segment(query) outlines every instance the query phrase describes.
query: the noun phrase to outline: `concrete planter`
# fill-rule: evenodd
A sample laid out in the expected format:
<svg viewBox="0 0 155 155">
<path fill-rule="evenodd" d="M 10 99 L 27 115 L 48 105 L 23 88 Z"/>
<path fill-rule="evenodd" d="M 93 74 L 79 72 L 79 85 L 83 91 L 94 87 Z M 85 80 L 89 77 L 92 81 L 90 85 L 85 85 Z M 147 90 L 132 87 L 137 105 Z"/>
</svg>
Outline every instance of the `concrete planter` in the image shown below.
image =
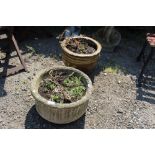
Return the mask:
<svg viewBox="0 0 155 155">
<path fill-rule="evenodd" d="M 109 51 L 113 51 L 114 50 L 116 46 L 118 46 L 121 40 L 121 35 L 117 30 L 113 28 L 112 30 L 111 28 L 111 32 L 107 33 L 109 32 L 105 32 L 105 30 L 104 30 L 105 28 L 102 28 L 96 32 L 93 37 L 100 42 L 103 47 L 103 50 Z M 108 31 L 109 29 L 106 30 Z"/>
<path fill-rule="evenodd" d="M 63 61 L 66 66 L 70 66 L 81 70 L 85 72 L 91 71 L 91 70 L 95 68 L 96 65 L 102 48 L 100 44 L 100 43 L 93 39 L 88 37 L 82 36 L 75 36 L 77 37 L 73 37 L 69 39 L 76 38 L 80 38 L 88 40 L 92 42 L 96 47 L 96 51 L 94 53 L 90 54 L 81 54 L 75 53 L 66 48 L 66 40 L 67 42 L 66 38 L 61 44 L 62 50 L 62 57 Z"/>
<path fill-rule="evenodd" d="M 47 74 L 51 69 L 47 69 L 42 71 L 37 75 L 36 76 L 32 82 L 31 89 L 32 96 L 35 98 L 36 102 L 36 109 L 40 116 L 49 121 L 58 124 L 64 124 L 72 122 L 78 119 L 85 113 L 88 103 L 90 96 L 92 92 L 92 83 L 90 79 L 87 75 L 80 71 L 74 68 L 68 67 L 53 67 L 52 70 L 69 70 L 73 72 L 76 72 L 78 75 L 83 77 L 85 82 L 87 86 L 86 86 L 87 88 L 85 96 L 84 96 L 79 100 L 75 102 L 68 104 L 61 104 L 50 101 L 42 97 L 38 92 L 39 85 L 41 81 Z"/>
</svg>

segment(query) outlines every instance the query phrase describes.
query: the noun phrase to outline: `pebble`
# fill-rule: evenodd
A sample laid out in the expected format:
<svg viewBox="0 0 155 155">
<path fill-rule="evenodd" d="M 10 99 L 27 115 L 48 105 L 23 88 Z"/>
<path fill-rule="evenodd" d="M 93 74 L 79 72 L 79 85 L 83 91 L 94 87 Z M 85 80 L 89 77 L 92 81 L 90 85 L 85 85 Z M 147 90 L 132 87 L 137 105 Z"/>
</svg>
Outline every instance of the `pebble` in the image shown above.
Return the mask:
<svg viewBox="0 0 155 155">
<path fill-rule="evenodd" d="M 29 76 L 28 79 L 31 80 L 31 76 Z"/>
<path fill-rule="evenodd" d="M 118 110 L 117 113 L 122 114 L 123 114 L 123 111 L 122 110 Z"/>
<path fill-rule="evenodd" d="M 15 95 L 19 95 L 19 92 L 15 92 Z"/>
<path fill-rule="evenodd" d="M 122 82 L 119 80 L 118 83 L 119 84 Z"/>
<path fill-rule="evenodd" d="M 27 91 L 27 89 L 25 88 L 20 89 L 23 91 Z"/>
</svg>

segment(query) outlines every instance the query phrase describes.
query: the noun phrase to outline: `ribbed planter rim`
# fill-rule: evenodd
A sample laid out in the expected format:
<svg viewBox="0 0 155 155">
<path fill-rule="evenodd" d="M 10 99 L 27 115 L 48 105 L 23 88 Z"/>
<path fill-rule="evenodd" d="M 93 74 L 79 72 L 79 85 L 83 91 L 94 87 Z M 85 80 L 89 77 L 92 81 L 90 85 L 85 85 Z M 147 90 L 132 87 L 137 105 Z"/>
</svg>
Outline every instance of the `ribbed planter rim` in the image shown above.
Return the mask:
<svg viewBox="0 0 155 155">
<path fill-rule="evenodd" d="M 102 48 L 101 44 L 99 42 L 92 38 L 84 36 L 74 36 L 76 37 L 67 38 L 63 40 L 60 44 L 63 50 L 64 50 L 71 55 L 79 57 L 87 57 L 94 56 L 99 54 Z M 96 44 L 97 48 L 95 52 L 90 54 L 81 54 L 75 53 L 70 50 L 67 48 L 66 47 L 66 40 L 69 39 L 74 39 L 75 38 L 81 38 L 92 41 L 93 42 Z"/>
<path fill-rule="evenodd" d="M 86 74 L 79 70 L 72 67 L 58 66 L 54 66 L 56 67 L 50 67 L 52 68 L 45 69 L 41 71 L 36 75 L 32 81 L 31 86 L 31 93 L 34 98 L 38 101 L 43 103 L 49 106 L 57 108 L 68 108 L 77 106 L 84 103 L 86 101 L 87 101 L 90 96 L 92 92 L 92 87 L 93 89 L 92 83 L 90 79 Z M 85 95 L 79 100 L 75 102 L 69 103 L 71 104 L 65 103 L 67 104 L 63 103 L 65 104 L 56 103 L 46 99 L 39 94 L 38 92 L 38 88 L 36 86 L 37 81 L 41 76 L 45 74 L 50 70 L 52 69 L 56 70 L 57 69 L 68 69 L 76 72 L 82 75 L 86 80 L 88 84 L 87 86 L 87 90 Z"/>
</svg>

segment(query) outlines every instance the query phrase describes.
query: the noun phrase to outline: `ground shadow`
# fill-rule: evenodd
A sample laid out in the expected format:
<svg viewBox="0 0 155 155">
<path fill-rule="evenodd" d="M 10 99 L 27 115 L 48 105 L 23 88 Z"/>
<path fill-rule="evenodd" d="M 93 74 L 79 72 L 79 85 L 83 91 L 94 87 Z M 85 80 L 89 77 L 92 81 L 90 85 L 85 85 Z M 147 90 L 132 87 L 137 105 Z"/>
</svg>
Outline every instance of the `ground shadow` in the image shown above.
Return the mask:
<svg viewBox="0 0 155 155">
<path fill-rule="evenodd" d="M 138 87 L 137 92 L 137 98 L 135 99 L 139 100 L 144 101 L 151 104 L 155 104 L 155 80 L 154 76 L 153 76 L 149 74 L 150 75 L 145 74 L 145 78 L 144 76 L 141 87 Z"/>
<path fill-rule="evenodd" d="M 6 90 L 4 88 L 5 82 L 5 78 L 1 77 L 0 78 L 0 97 L 6 96 L 7 94 Z"/>
<path fill-rule="evenodd" d="M 7 50 L 6 54 L 5 61 L 3 64 L 1 59 L 0 61 L 0 70 L 1 68 L 2 72 L 0 72 L 0 91 L 1 89 L 0 93 L 0 97 L 6 96 L 7 94 L 7 93 L 4 88 L 6 79 L 7 71 L 8 68 L 12 66 L 9 66 L 9 60 L 10 56 Z"/>
<path fill-rule="evenodd" d="M 26 117 L 25 124 L 25 128 L 28 129 L 84 129 L 85 120 L 85 116 L 84 114 L 81 118 L 74 122 L 64 125 L 59 125 L 51 123 L 43 119 L 37 112 L 35 106 L 32 106 L 28 113 Z"/>
<path fill-rule="evenodd" d="M 14 28 L 14 32 L 15 36 L 16 37 L 18 42 L 20 42 L 28 40 L 40 39 L 49 38 L 53 36 L 57 36 L 57 34 L 61 33 L 64 29 L 66 27 L 62 26 L 21 26 L 23 27 L 19 26 L 15 26 Z"/>
<path fill-rule="evenodd" d="M 110 51 L 103 49 L 100 56 L 97 67 L 96 66 L 95 70 L 88 74 L 92 81 L 94 82 L 95 77 L 102 73 L 106 67 L 109 67 L 112 71 L 112 69 L 116 69 L 121 70 L 121 74 L 129 75 L 130 76 L 135 79 L 139 79 L 138 78 L 143 65 L 143 62 L 137 62 L 136 59 L 140 52 L 142 48 L 145 41 L 145 37 L 147 30 L 148 29 L 142 29 L 135 31 L 134 29 L 130 29 L 120 28 L 119 30 L 122 36 L 122 39 L 120 43 L 114 51 Z M 155 91 L 155 80 L 153 74 L 154 74 L 155 68 L 152 60 L 149 61 L 153 63 L 147 66 L 144 76 L 146 77 L 143 79 L 143 83 L 142 87 L 139 87 L 136 80 L 137 88 L 137 95 L 136 99 L 142 101 L 152 104 L 155 104 L 155 95 L 153 91 Z M 146 47 L 145 55 L 147 55 L 150 49 Z"/>
<path fill-rule="evenodd" d="M 61 59 L 61 49 L 59 41 L 55 38 L 57 37 L 52 37 L 48 38 L 33 40 L 28 40 L 21 43 L 20 44 L 22 52 L 22 55 L 24 55 L 28 53 L 32 55 L 30 56 L 43 56 L 45 58 L 49 57 L 52 58 L 57 59 L 55 60 L 60 61 Z"/>
<path fill-rule="evenodd" d="M 89 72 L 86 73 L 90 78 L 94 84 L 94 80 L 97 75 L 101 73 L 99 72 L 102 72 L 104 67 L 108 61 L 108 59 L 107 61 L 105 55 L 104 50 L 102 50 L 97 64 L 95 68 Z"/>
<path fill-rule="evenodd" d="M 61 54 L 62 55 L 61 51 L 62 51 L 59 40 L 57 39 L 56 38 L 62 33 L 65 28 L 65 27 L 60 26 L 62 27 L 36 27 L 36 31 L 33 27 L 15 28 L 19 31 L 17 31 L 18 35 L 16 34 L 18 40 L 22 40 L 20 42 L 20 44 L 22 48 L 23 54 L 27 53 L 31 53 L 34 55 L 43 55 L 45 58 L 48 57 L 54 58 L 59 61 L 62 60 Z M 89 36 L 90 36 L 100 27 L 82 27 L 81 32 L 83 34 Z M 24 40 L 19 38 L 23 38 L 23 35 L 22 37 L 23 30 L 27 30 L 24 32 L 29 33 L 29 36 L 32 36 L 30 37 L 29 38 L 27 34 Z M 46 35 L 47 30 L 50 34 L 54 34 L 52 35 Z M 43 34 L 45 33 L 44 37 L 42 37 L 42 32 Z M 29 30 L 30 28 L 30 31 L 27 31 Z M 25 33 L 24 34 L 25 37 Z"/>
<path fill-rule="evenodd" d="M 10 70 L 16 67 L 16 65 L 13 65 L 9 64 L 9 60 L 12 58 L 10 50 L 6 48 L 5 50 L 6 55 L 5 53 L 5 58 L 1 59 L 0 60 L 0 97 L 6 96 L 7 94 L 7 93 L 4 88 L 6 80 L 7 77 L 10 76 L 11 76 L 11 74 L 9 75 L 7 74 L 8 70 Z M 19 70 L 18 73 L 22 72 L 22 70 Z M 4 52 L 4 51 L 0 51 L 3 52 Z"/>
<path fill-rule="evenodd" d="M 137 30 L 136 37 L 134 35 L 130 35 L 134 33 L 129 32 L 132 31 L 121 27 L 116 27 L 116 28 L 120 33 L 122 37 L 120 38 L 122 38 L 119 44 L 112 49 L 113 48 L 105 48 L 103 44 L 102 46 L 102 50 L 100 54 L 100 59 L 99 57 L 98 63 L 96 67 L 92 72 L 88 74 L 94 83 L 94 78 L 102 72 L 103 72 L 106 67 L 117 68 L 117 67 L 123 71 L 126 74 L 138 75 L 138 70 L 140 65 L 136 62 L 136 58 L 140 51 L 141 46 L 144 40 L 143 37 L 144 39 L 145 32 L 139 30 L 138 32 Z M 135 66 L 135 65 L 137 65 L 136 69 Z M 139 35 L 138 37 L 137 35 L 138 33 Z"/>
</svg>

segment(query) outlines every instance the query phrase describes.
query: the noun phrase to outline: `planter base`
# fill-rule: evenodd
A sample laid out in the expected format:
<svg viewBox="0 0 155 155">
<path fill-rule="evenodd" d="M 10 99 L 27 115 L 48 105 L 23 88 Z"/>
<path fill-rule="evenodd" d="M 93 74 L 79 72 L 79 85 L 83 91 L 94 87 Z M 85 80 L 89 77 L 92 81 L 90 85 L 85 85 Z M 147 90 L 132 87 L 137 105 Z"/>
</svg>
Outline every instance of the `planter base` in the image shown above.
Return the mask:
<svg viewBox="0 0 155 155">
<path fill-rule="evenodd" d="M 44 104 L 36 102 L 36 109 L 40 116 L 46 120 L 53 123 L 58 124 L 67 124 L 73 122 L 77 120 L 82 116 L 83 116 L 86 111 L 87 105 L 88 107 L 88 102 L 84 104 L 80 105 L 82 106 L 71 108 L 73 109 L 68 108 L 70 109 L 62 109 L 52 108 L 44 105 Z"/>
</svg>

